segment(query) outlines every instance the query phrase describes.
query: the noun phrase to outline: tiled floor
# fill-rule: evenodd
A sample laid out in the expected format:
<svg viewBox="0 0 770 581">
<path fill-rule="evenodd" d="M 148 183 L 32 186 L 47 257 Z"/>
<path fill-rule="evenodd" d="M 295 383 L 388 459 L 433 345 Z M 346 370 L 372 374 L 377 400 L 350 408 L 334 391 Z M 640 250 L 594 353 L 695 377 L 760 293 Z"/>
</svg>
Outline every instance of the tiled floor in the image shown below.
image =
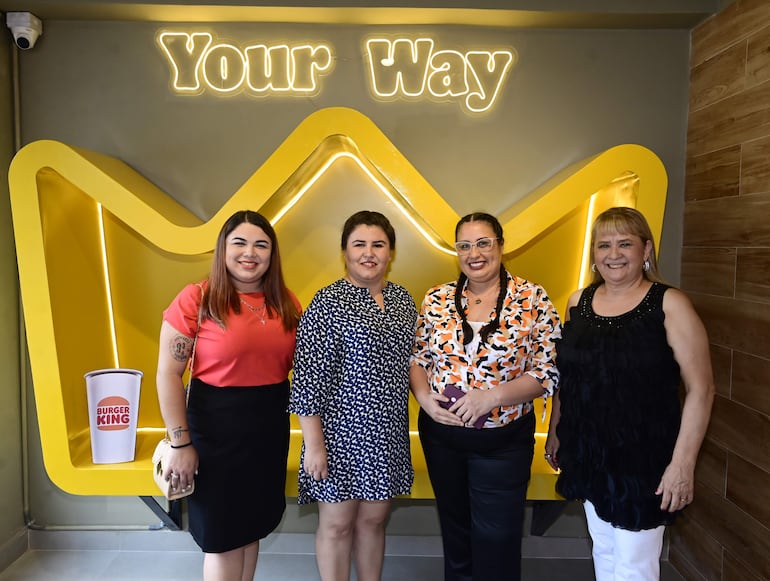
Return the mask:
<svg viewBox="0 0 770 581">
<path fill-rule="evenodd" d="M 132 580 L 187 581 L 201 578 L 202 555 L 196 553 L 178 552 L 102 551 L 47 551 L 29 551 L 0 575 L 1 581 L 79 581 Z M 310 555 L 289 555 L 268 554 L 260 556 L 255 581 L 306 581 L 318 579 L 314 557 Z M 590 559 L 525 559 L 523 565 L 523 580 L 580 581 L 594 579 Z M 382 581 L 439 581 L 443 579 L 441 557 L 386 557 Z M 663 563 L 661 581 L 678 581 L 682 579 L 667 563 Z"/>
<path fill-rule="evenodd" d="M 185 581 L 201 579 L 202 556 L 187 535 L 178 533 L 141 535 L 101 532 L 91 534 L 59 532 L 54 535 L 30 535 L 30 549 L 0 574 L 0 581 L 114 581 Z M 312 535 L 289 535 L 288 539 L 265 539 L 257 568 L 255 581 L 310 581 L 318 579 L 312 548 Z M 436 538 L 413 538 L 388 543 L 382 581 L 441 581 L 443 564 Z M 523 564 L 523 580 L 574 581 L 593 580 L 592 561 L 586 558 L 525 558 Z M 679 581 L 683 580 L 667 562 L 662 562 L 661 581 Z M 567 552 L 574 552 L 574 548 L 567 547 Z"/>
</svg>

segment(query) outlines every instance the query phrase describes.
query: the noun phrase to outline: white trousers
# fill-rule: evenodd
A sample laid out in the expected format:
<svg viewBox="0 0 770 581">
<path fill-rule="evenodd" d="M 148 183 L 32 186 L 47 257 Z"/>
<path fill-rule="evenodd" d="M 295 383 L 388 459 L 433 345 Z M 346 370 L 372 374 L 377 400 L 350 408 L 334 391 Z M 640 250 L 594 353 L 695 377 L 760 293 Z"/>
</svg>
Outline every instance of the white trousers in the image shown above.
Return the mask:
<svg viewBox="0 0 770 581">
<path fill-rule="evenodd" d="M 596 581 L 660 581 L 660 558 L 665 527 L 662 525 L 654 529 L 638 531 L 631 531 L 614 527 L 596 514 L 594 507 L 589 501 L 584 501 L 584 509 L 586 514 L 589 532 L 593 542 L 592 552 Z"/>
</svg>

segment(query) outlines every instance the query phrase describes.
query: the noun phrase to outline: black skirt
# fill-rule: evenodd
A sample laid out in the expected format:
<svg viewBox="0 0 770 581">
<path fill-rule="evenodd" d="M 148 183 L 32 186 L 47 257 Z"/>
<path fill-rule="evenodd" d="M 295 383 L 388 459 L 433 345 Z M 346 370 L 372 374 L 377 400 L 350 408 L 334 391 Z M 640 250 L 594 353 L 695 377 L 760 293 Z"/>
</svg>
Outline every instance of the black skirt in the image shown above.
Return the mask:
<svg viewBox="0 0 770 581">
<path fill-rule="evenodd" d="M 265 537 L 277 527 L 283 515 L 286 504 L 285 491 L 289 435 L 289 417 L 287 411 L 290 382 L 256 387 L 214 387 L 194 378 L 188 403 L 188 419 L 191 438 L 199 457 L 199 469 L 195 484 L 195 491 L 188 499 L 189 531 L 204 552 L 219 553 L 245 546 Z"/>
</svg>

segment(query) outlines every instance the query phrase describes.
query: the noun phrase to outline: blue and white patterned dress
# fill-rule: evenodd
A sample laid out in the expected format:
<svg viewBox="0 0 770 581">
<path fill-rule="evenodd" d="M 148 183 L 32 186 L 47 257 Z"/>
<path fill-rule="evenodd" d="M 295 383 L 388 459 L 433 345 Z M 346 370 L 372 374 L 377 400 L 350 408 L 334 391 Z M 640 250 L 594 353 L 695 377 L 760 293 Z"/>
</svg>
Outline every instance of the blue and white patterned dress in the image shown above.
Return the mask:
<svg viewBox="0 0 770 581">
<path fill-rule="evenodd" d="M 404 287 L 388 282 L 383 289 L 384 310 L 380 309 L 368 289 L 354 286 L 345 279 L 341 279 L 317 292 L 301 319 L 298 329 L 289 411 L 301 416 L 320 415 L 327 451 L 329 477 L 317 482 L 304 472 L 304 443 L 300 460 L 298 503 L 305 504 L 316 501 L 339 502 L 352 499 L 385 500 L 410 491 L 414 476 L 411 460 L 408 427 L 408 369 L 417 313 L 413 299 Z"/>
</svg>

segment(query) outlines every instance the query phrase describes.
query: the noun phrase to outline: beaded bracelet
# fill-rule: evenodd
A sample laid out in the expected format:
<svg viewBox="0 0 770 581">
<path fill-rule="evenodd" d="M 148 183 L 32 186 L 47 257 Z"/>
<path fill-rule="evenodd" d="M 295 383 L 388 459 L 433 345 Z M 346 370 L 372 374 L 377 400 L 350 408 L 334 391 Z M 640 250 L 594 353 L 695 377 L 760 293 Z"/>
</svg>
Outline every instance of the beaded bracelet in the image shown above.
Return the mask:
<svg viewBox="0 0 770 581">
<path fill-rule="evenodd" d="M 173 449 L 178 449 L 187 447 L 192 445 L 192 441 L 189 442 L 181 445 L 175 445 L 171 444 L 170 447 Z"/>
</svg>

